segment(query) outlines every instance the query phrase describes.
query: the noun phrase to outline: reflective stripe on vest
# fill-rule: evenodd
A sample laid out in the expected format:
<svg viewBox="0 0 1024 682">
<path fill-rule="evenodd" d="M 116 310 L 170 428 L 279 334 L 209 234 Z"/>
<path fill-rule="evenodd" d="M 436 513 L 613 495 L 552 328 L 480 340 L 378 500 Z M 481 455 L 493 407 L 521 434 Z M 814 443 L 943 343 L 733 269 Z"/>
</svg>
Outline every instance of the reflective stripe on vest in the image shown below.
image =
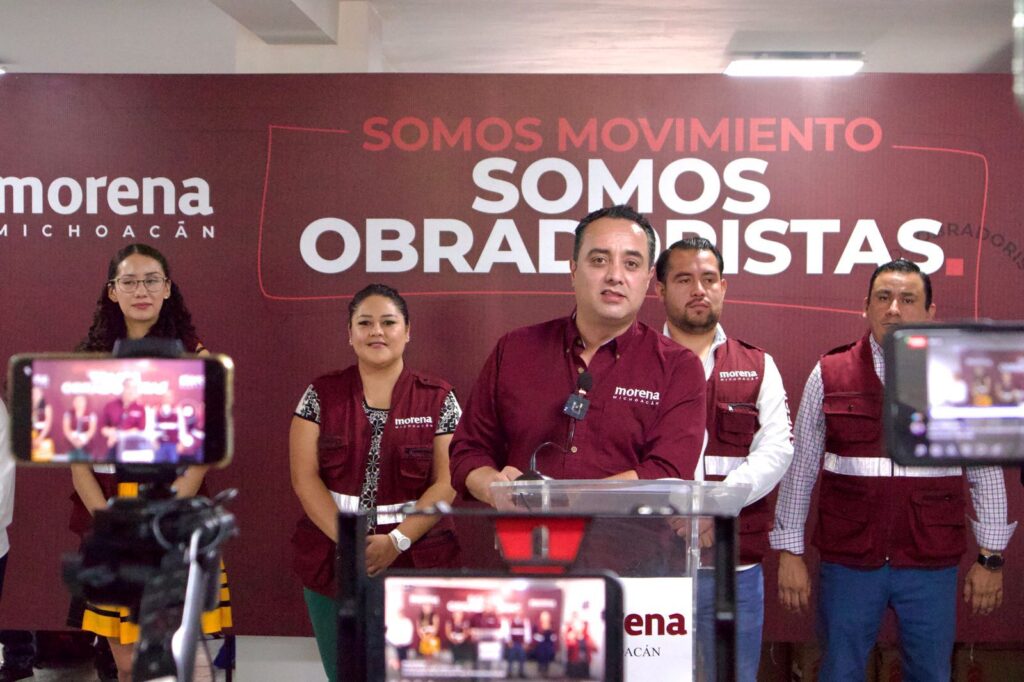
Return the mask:
<svg viewBox="0 0 1024 682">
<path fill-rule="evenodd" d="M 908 467 L 897 464 L 885 457 L 852 457 L 842 456 L 826 452 L 824 458 L 823 470 L 842 475 L 870 477 L 915 477 L 926 478 L 962 476 L 962 469 L 958 467 Z"/>
<path fill-rule="evenodd" d="M 380 525 L 400 524 L 407 517 L 403 510 L 408 505 L 415 505 L 414 501 L 385 505 L 377 505 L 376 510 L 376 523 Z M 333 491 L 329 491 L 340 512 L 354 513 L 360 510 L 360 496 L 342 494 Z"/>
<path fill-rule="evenodd" d="M 738 468 L 746 461 L 746 457 L 716 456 L 704 456 L 704 471 L 706 476 L 726 476 L 730 473 Z"/>
</svg>

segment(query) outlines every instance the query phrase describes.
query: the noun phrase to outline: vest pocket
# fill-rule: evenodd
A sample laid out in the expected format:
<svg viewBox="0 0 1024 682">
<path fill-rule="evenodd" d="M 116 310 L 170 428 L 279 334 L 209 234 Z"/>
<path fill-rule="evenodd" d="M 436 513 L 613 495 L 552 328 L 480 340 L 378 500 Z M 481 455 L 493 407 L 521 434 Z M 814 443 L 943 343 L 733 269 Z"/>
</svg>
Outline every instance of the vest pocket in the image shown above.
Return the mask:
<svg viewBox="0 0 1024 682">
<path fill-rule="evenodd" d="M 347 447 L 348 441 L 344 437 L 322 434 L 318 437 L 318 449 L 322 451 L 333 451 Z"/>
<path fill-rule="evenodd" d="M 347 440 L 337 436 L 321 435 L 318 441 L 318 459 L 321 478 L 328 487 L 333 490 L 344 490 L 346 477 L 350 475 L 350 469 L 352 465 L 350 461 L 350 446 Z"/>
<path fill-rule="evenodd" d="M 816 535 L 816 543 L 821 551 L 833 554 L 851 555 L 861 558 L 872 550 L 871 500 L 865 486 L 852 481 L 830 481 L 828 476 L 823 482 L 819 503 L 819 517 Z"/>
<path fill-rule="evenodd" d="M 426 487 L 432 471 L 433 461 L 433 446 L 404 446 L 402 450 L 399 461 L 399 476 L 401 484 L 406 490 L 418 493 Z"/>
<path fill-rule="evenodd" d="M 965 527 L 965 503 L 961 494 L 940 490 L 918 490 L 911 493 L 910 518 L 911 532 L 916 558 L 920 560 L 929 560 L 959 558 L 966 550 Z"/>
<path fill-rule="evenodd" d="M 836 438 L 845 443 L 864 443 L 878 440 L 881 428 L 881 401 L 879 397 L 853 393 L 836 393 L 825 395 L 823 399 L 823 409 L 830 438 Z"/>
<path fill-rule="evenodd" d="M 717 404 L 716 424 L 717 436 L 723 442 L 743 447 L 747 447 L 751 444 L 758 427 L 758 411 L 755 405 L 748 403 L 721 403 Z"/>
</svg>

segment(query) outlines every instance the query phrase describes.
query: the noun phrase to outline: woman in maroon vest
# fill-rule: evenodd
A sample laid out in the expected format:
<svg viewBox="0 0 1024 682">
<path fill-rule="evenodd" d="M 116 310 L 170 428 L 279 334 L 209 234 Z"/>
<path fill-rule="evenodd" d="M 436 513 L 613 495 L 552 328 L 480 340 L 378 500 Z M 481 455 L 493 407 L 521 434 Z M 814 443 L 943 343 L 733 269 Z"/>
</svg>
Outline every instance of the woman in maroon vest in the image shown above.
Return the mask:
<svg viewBox="0 0 1024 682">
<path fill-rule="evenodd" d="M 374 576 L 388 567 L 457 567 L 458 549 L 450 523 L 435 524 L 436 517 L 403 515 L 402 510 L 409 502 L 420 508 L 454 500 L 448 465 L 448 446 L 462 411 L 449 384 L 406 368 L 403 358 L 410 331 L 407 304 L 394 288 L 374 283 L 355 294 L 349 306 L 349 339 L 358 363 L 344 370 L 319 377 L 308 387 L 295 412 L 290 429 L 290 456 L 292 484 L 305 512 L 293 536 L 294 568 L 303 584 L 305 598 L 326 673 L 332 682 L 337 679 L 336 646 L 337 641 L 334 562 L 338 511 L 367 513 L 366 571 Z"/>
<path fill-rule="evenodd" d="M 118 252 L 109 263 L 106 282 L 101 290 L 87 338 L 78 345 L 78 351 L 110 352 L 118 339 L 162 338 L 180 340 L 187 352 L 208 354 L 198 337 L 178 285 L 171 280 L 168 262 L 158 250 L 145 244 L 130 244 Z M 108 639 L 115 660 L 119 680 L 130 681 L 133 649 L 139 635 L 138 627 L 127 620 L 127 609 L 101 606 L 73 599 L 67 625 L 96 633 Z M 99 471 L 88 464 L 72 464 L 72 477 L 75 490 L 70 529 L 81 536 L 91 528 L 93 512 L 106 506 L 110 496 L 137 496 L 138 483 L 116 478 L 113 471 Z M 231 613 L 226 574 L 221 573 L 220 606 L 203 614 L 203 632 L 212 633 L 231 626 Z M 173 484 L 180 498 L 199 493 L 207 467 L 192 466 Z"/>
</svg>

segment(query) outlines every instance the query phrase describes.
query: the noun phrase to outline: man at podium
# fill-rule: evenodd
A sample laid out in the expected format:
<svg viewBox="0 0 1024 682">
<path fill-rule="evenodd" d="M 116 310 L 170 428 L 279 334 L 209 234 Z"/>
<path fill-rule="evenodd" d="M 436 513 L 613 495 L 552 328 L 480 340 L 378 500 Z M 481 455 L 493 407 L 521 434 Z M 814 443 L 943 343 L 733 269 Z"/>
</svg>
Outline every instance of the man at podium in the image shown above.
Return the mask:
<svg viewBox="0 0 1024 682">
<path fill-rule="evenodd" d="M 450 447 L 452 482 L 459 495 L 492 504 L 490 483 L 509 481 L 532 469 L 556 479 L 692 479 L 705 435 L 705 378 L 698 357 L 636 319 L 654 274 L 655 234 L 648 220 L 629 206 L 613 206 L 591 213 L 577 225 L 570 271 L 577 307 L 571 315 L 510 332 L 499 340 L 478 378 Z"/>
</svg>

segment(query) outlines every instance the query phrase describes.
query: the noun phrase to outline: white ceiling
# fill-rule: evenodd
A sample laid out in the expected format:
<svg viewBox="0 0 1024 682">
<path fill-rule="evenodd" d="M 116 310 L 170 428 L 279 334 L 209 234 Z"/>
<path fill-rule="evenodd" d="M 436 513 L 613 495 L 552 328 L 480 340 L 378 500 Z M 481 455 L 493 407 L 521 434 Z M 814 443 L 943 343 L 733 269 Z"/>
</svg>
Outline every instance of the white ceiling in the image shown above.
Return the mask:
<svg viewBox="0 0 1024 682">
<path fill-rule="evenodd" d="M 596 73 L 719 73 L 729 53 L 771 50 L 824 50 L 864 52 L 867 72 L 977 73 L 1010 71 L 1012 0 L 640 0 L 625 2 L 598 0 L 213 0 L 0 0 L 0 62 L 11 72 L 215 73 L 306 72 Z"/>
</svg>

